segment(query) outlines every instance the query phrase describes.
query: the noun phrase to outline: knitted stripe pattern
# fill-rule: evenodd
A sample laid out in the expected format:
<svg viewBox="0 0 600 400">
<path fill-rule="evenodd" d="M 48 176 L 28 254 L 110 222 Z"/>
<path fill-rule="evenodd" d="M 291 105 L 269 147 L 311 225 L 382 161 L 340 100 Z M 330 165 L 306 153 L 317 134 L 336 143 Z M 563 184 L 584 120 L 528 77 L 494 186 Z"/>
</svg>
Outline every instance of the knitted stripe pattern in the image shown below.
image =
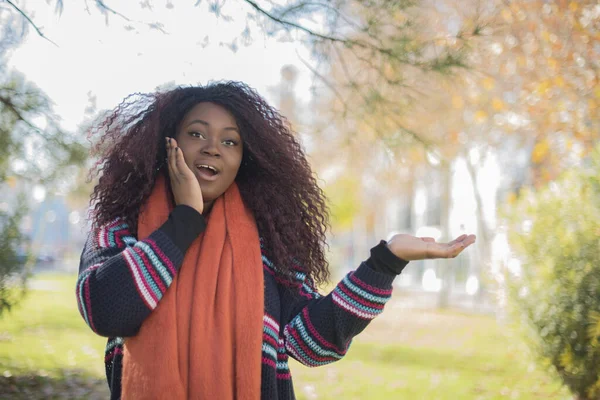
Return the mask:
<svg viewBox="0 0 600 400">
<path fill-rule="evenodd" d="M 292 357 L 308 367 L 320 366 L 339 360 L 347 353 L 353 337 L 362 331 L 370 321 L 382 312 L 385 304 L 391 297 L 393 276 L 375 271 L 364 263 L 344 277 L 328 296 L 319 295 L 312 280 L 296 265 L 292 278 L 285 278 L 271 262 L 261 240 L 265 297 L 262 342 L 261 399 L 287 400 L 295 398 L 288 358 Z M 95 333 L 108 337 L 104 361 L 112 399 L 120 399 L 123 349 L 124 337 L 135 335 L 142 323 L 161 300 L 181 265 L 186 250 L 169 233 L 172 229 L 158 229 L 147 238 L 139 241 L 123 221 L 115 219 L 112 223 L 91 231 L 81 257 L 80 272 L 76 287 L 77 304 L 83 319 Z"/>
</svg>

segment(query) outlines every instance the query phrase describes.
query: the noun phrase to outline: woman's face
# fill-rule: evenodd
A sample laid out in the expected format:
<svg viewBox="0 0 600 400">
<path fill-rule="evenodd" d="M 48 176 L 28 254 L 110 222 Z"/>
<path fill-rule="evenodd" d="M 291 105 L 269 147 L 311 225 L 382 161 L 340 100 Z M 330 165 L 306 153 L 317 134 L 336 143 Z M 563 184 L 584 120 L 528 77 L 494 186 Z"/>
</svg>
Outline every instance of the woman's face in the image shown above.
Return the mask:
<svg viewBox="0 0 600 400">
<path fill-rule="evenodd" d="M 241 163 L 243 152 L 243 145 L 238 126 L 235 119 L 231 113 L 221 106 L 210 102 L 204 102 L 196 105 L 185 115 L 178 128 L 176 135 L 177 142 L 183 153 L 186 164 L 195 174 L 201 187 L 205 210 L 209 210 L 215 200 L 225 192 L 234 181 Z"/>
</svg>

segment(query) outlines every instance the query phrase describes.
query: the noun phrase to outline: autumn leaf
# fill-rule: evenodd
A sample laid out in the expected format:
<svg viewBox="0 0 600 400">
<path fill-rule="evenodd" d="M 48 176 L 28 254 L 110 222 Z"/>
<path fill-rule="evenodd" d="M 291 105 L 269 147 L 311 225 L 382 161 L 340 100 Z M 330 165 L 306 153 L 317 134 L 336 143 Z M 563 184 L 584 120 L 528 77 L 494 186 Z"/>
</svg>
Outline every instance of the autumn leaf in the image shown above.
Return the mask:
<svg viewBox="0 0 600 400">
<path fill-rule="evenodd" d="M 499 111 L 504 110 L 504 102 L 500 99 L 496 97 L 492 100 L 492 106 L 495 111 Z"/>
<path fill-rule="evenodd" d="M 491 78 L 488 77 L 484 79 L 482 83 L 484 88 L 489 91 L 495 88 L 495 80 L 492 78 Z"/>
<path fill-rule="evenodd" d="M 534 147 L 532 154 L 532 161 L 537 164 L 538 164 L 545 158 L 549 151 L 549 144 L 547 140 L 542 140 L 537 143 Z"/>
<path fill-rule="evenodd" d="M 488 114 L 483 110 L 478 110 L 475 114 L 474 118 L 476 123 L 482 123 L 486 121 L 488 116 Z"/>
<path fill-rule="evenodd" d="M 565 81 L 563 77 L 562 76 L 558 76 L 554 79 L 554 83 L 557 87 L 561 88 L 565 86 Z"/>
<path fill-rule="evenodd" d="M 515 203 L 517 199 L 517 197 L 516 193 L 510 191 L 506 197 L 506 202 L 510 205 L 511 205 Z"/>
<path fill-rule="evenodd" d="M 578 7 L 578 3 L 575 1 L 571 1 L 569 4 L 569 10 L 573 12 L 577 11 L 579 6 Z"/>
</svg>

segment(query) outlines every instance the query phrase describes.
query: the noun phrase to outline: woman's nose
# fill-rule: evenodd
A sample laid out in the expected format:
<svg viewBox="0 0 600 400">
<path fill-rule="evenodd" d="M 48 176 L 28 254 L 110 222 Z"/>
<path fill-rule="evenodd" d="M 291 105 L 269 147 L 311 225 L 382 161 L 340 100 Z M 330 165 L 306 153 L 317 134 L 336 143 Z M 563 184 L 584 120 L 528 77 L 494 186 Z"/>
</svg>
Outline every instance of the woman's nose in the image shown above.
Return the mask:
<svg viewBox="0 0 600 400">
<path fill-rule="evenodd" d="M 210 139 L 205 142 L 204 145 L 201 150 L 203 154 L 204 154 L 212 156 L 220 156 L 220 155 L 217 144 L 216 144 L 215 140 Z"/>
</svg>

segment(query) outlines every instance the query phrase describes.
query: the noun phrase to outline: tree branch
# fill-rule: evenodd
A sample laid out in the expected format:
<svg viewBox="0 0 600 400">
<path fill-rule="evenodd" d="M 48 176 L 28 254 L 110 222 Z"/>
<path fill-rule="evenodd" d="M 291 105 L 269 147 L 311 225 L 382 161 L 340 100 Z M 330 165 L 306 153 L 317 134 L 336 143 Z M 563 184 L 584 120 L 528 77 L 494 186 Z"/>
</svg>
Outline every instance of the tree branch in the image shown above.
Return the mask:
<svg viewBox="0 0 600 400">
<path fill-rule="evenodd" d="M 357 30 L 361 30 L 361 27 L 353 21 L 352 21 L 347 17 L 338 9 L 330 5 L 324 3 L 314 2 L 304 2 L 288 8 L 283 10 L 280 14 L 280 18 L 283 18 L 287 16 L 287 14 L 292 14 L 299 10 L 309 7 L 320 7 L 325 8 L 331 11 L 337 15 L 345 22 Z"/>
<path fill-rule="evenodd" d="M 269 12 L 258 5 L 255 1 L 249 0 L 243 0 L 247 3 L 257 11 L 275 22 L 279 23 L 281 25 L 297 29 L 317 38 L 328 41 L 333 42 L 346 43 L 351 42 L 351 40 L 320 34 L 294 22 L 282 19 Z"/>
<path fill-rule="evenodd" d="M 39 128 L 32 123 L 27 120 L 16 107 L 11 101 L 11 100 L 0 95 L 0 103 L 4 104 L 16 117 L 20 121 L 24 123 L 39 135 L 45 139 L 49 139 L 45 133 Z"/>
<path fill-rule="evenodd" d="M 358 47 L 369 50 L 373 50 L 398 62 L 404 64 L 422 68 L 428 68 L 427 63 L 412 62 L 397 56 L 392 49 L 361 41 L 347 38 L 332 36 L 319 33 L 294 22 L 280 18 L 261 7 L 254 0 L 243 0 L 258 12 L 275 22 L 286 27 L 297 29 L 313 37 L 326 41 L 334 43 L 338 43 L 348 47 Z"/>
<path fill-rule="evenodd" d="M 300 61 L 318 78 L 331 90 L 342 103 L 346 110 L 346 104 L 342 96 L 333 84 L 332 84 L 321 74 L 305 60 L 301 56 L 296 49 L 296 53 Z"/>
<path fill-rule="evenodd" d="M 100 0 L 95 0 L 95 2 L 98 8 L 102 10 L 102 9 L 120 17 L 129 22 L 131 22 L 131 20 L 124 15 L 116 11 L 105 4 L 104 1 Z"/>
<path fill-rule="evenodd" d="M 5 0 L 8 4 L 18 12 L 22 17 L 26 19 L 31 26 L 35 29 L 39 36 L 53 44 L 58 47 L 58 45 L 50 39 L 44 35 L 39 27 L 33 22 L 29 16 L 10 0 Z"/>
</svg>

